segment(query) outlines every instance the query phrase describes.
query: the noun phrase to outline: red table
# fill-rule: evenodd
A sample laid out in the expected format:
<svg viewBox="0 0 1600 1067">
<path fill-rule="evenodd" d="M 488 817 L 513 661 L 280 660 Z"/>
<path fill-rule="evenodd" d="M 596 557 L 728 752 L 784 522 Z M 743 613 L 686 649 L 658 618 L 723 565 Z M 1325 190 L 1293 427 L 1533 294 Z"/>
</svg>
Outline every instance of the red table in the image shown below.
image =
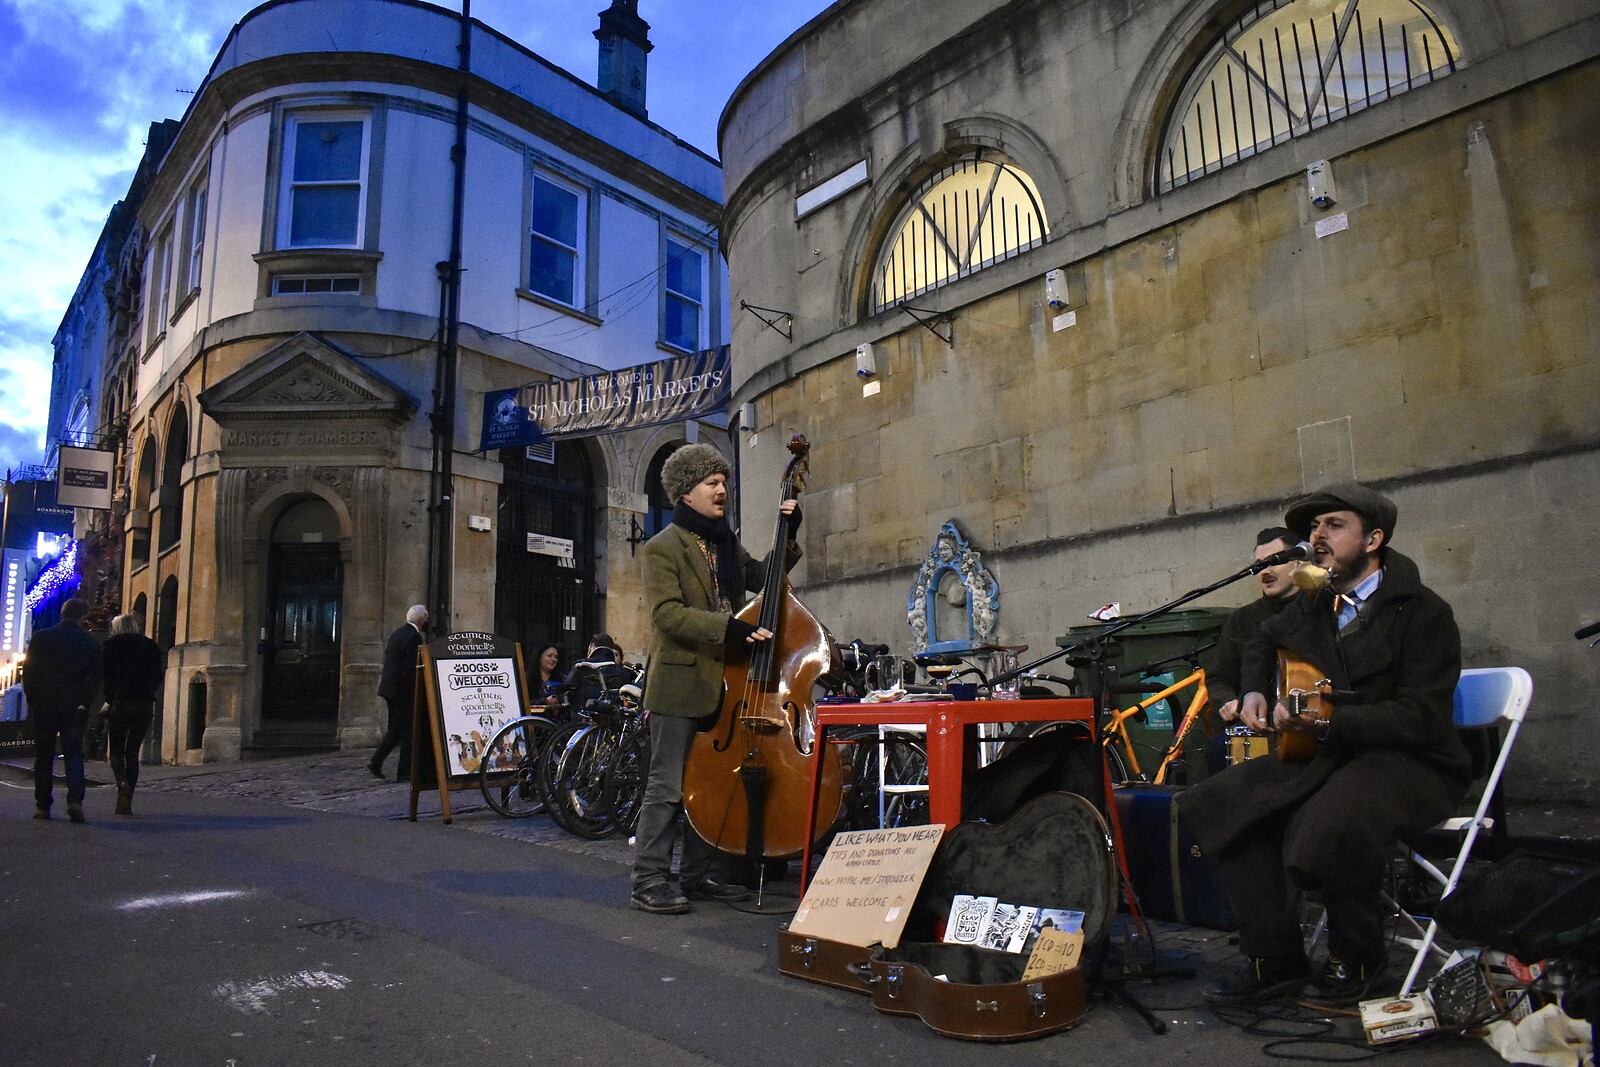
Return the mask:
<svg viewBox="0 0 1600 1067">
<path fill-rule="evenodd" d="M 800 890 L 802 895 L 808 882 L 822 764 L 829 728 L 840 726 L 918 726 L 926 729 L 930 822 L 950 827 L 961 821 L 962 782 L 968 754 L 967 727 L 982 724 L 1023 722 L 1094 721 L 1094 701 L 1088 697 L 1047 699 L 967 701 L 900 701 L 866 704 L 819 704 L 816 708 L 816 740 L 813 747 L 811 783 Z"/>
</svg>

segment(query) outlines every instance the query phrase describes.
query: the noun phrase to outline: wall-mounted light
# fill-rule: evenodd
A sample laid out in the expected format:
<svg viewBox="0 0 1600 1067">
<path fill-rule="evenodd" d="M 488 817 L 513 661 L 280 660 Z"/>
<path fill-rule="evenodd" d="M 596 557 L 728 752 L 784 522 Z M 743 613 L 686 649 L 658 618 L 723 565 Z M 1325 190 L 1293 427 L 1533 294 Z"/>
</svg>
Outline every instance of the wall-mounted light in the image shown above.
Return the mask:
<svg viewBox="0 0 1600 1067">
<path fill-rule="evenodd" d="M 489 532 L 492 527 L 490 516 L 480 515 L 469 515 L 467 521 L 467 525 L 470 530 L 481 532 Z"/>
<path fill-rule="evenodd" d="M 1309 165 L 1306 172 L 1308 194 L 1312 204 L 1320 209 L 1326 209 L 1334 205 L 1337 199 L 1333 170 L 1329 160 L 1318 160 Z"/>
<path fill-rule="evenodd" d="M 873 345 L 869 342 L 858 345 L 856 352 L 856 373 L 859 378 L 866 380 L 876 376 L 878 372 Z"/>
<path fill-rule="evenodd" d="M 1045 285 L 1046 300 L 1049 307 L 1057 310 L 1064 309 L 1069 303 L 1069 291 L 1065 271 L 1059 268 L 1047 271 L 1044 279 Z"/>
</svg>

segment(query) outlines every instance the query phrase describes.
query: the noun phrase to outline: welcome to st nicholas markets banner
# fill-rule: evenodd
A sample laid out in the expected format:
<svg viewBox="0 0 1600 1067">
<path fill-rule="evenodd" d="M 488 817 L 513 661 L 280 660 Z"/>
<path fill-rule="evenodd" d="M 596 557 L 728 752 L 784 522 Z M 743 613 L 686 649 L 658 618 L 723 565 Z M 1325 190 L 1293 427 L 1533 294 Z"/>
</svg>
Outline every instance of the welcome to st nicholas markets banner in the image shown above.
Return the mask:
<svg viewBox="0 0 1600 1067">
<path fill-rule="evenodd" d="M 548 439 L 595 435 L 705 416 L 723 410 L 729 398 L 731 381 L 729 345 L 615 371 L 573 379 L 558 379 L 485 394 L 481 450 L 532 444 Z"/>
</svg>

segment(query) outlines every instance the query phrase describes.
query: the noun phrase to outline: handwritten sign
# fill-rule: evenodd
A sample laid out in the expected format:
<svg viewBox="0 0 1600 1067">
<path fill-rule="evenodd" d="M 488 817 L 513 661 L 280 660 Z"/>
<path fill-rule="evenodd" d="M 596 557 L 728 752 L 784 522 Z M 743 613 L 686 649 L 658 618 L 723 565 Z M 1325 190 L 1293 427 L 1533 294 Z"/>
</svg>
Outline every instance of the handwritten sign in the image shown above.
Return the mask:
<svg viewBox="0 0 1600 1067">
<path fill-rule="evenodd" d="M 1027 982 L 1070 970 L 1078 965 L 1085 939 L 1084 934 L 1080 931 L 1069 932 L 1049 926 L 1041 928 L 1025 967 L 1022 981 Z"/>
<path fill-rule="evenodd" d="M 794 932 L 864 948 L 879 943 L 891 948 L 897 945 L 920 887 L 944 831 L 941 825 L 837 833 L 789 927 Z"/>
</svg>

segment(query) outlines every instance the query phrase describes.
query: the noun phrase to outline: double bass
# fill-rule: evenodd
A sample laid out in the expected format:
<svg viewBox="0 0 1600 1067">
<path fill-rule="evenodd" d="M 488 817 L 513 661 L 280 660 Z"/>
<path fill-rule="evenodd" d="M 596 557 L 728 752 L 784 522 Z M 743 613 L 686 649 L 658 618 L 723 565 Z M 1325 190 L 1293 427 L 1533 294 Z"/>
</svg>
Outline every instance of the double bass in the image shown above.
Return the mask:
<svg viewBox="0 0 1600 1067">
<path fill-rule="evenodd" d="M 795 597 L 787 580 L 785 563 L 789 518 L 780 511 L 763 590 L 736 614 L 737 619 L 773 633 L 772 639 L 729 650 L 725 668 L 725 697 L 715 725 L 695 736 L 685 769 L 682 794 L 685 813 L 696 832 L 719 849 L 758 858 L 782 858 L 800 854 L 807 844 L 806 819 L 811 783 L 811 748 L 815 734 L 815 684 L 833 665 L 836 647 L 828 632 Z M 816 823 L 818 837 L 832 826 L 843 803 L 843 755 L 833 750 L 824 753 Z M 782 479 L 782 501 L 797 499 L 806 477 L 809 445 L 803 435 L 795 435 L 788 446 L 792 456 Z"/>
</svg>

